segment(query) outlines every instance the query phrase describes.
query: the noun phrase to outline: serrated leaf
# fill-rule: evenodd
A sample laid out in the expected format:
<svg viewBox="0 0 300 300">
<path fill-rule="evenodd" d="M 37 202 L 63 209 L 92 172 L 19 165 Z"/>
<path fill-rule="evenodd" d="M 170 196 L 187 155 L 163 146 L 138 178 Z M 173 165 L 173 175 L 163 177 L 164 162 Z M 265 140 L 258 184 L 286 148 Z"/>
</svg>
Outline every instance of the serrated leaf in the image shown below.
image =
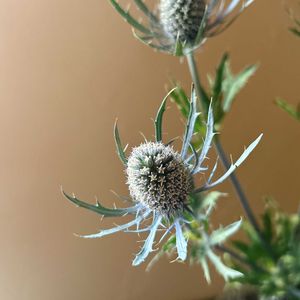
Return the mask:
<svg viewBox="0 0 300 300">
<path fill-rule="evenodd" d="M 242 224 L 242 219 L 229 225 L 223 228 L 220 228 L 214 231 L 210 236 L 209 240 L 212 246 L 213 245 L 217 245 L 225 242 L 228 238 L 236 233 L 240 228 Z"/>
<path fill-rule="evenodd" d="M 90 204 L 79 199 L 74 196 L 69 195 L 63 191 L 62 190 L 63 195 L 70 201 L 79 207 L 85 208 L 103 216 L 108 217 L 124 216 L 125 215 L 129 213 L 133 213 L 137 210 L 133 207 L 122 209 L 110 209 L 103 206 L 99 203 L 98 201 L 96 205 L 94 205 Z"/>
<path fill-rule="evenodd" d="M 249 66 L 239 73 L 240 74 L 234 75 L 232 74 L 230 68 L 228 61 L 225 65 L 224 76 L 225 76 L 222 85 L 223 97 L 224 95 L 223 102 L 223 110 L 227 113 L 230 109 L 233 101 L 238 92 L 244 87 L 250 77 L 254 74 L 257 69 L 256 65 Z"/>
<path fill-rule="evenodd" d="M 230 279 L 232 279 L 243 276 L 244 275 L 240 272 L 231 268 L 227 267 L 218 256 L 209 249 L 208 249 L 206 253 L 212 263 L 215 267 L 219 274 L 222 275 L 226 282 L 227 281 Z"/>
</svg>

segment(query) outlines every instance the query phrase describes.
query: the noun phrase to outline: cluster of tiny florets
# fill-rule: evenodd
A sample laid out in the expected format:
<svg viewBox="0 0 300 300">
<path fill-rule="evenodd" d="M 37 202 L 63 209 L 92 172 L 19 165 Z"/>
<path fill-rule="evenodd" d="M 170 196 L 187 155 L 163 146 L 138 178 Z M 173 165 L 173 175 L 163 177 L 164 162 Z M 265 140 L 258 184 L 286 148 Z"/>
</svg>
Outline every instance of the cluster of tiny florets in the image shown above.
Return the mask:
<svg viewBox="0 0 300 300">
<path fill-rule="evenodd" d="M 148 142 L 133 149 L 131 154 L 128 159 L 127 171 L 128 183 L 131 196 L 135 201 L 143 203 L 147 207 L 168 217 L 177 215 L 178 213 L 182 212 L 192 185 L 190 172 L 187 166 L 182 159 L 180 155 L 171 146 L 167 146 L 161 143 Z"/>
<path fill-rule="evenodd" d="M 179 39 L 182 42 L 193 43 L 196 39 L 199 28 L 205 12 L 206 2 L 205 0 L 161 0 L 159 5 L 160 17 L 160 21 L 166 34 L 173 40 Z"/>
</svg>

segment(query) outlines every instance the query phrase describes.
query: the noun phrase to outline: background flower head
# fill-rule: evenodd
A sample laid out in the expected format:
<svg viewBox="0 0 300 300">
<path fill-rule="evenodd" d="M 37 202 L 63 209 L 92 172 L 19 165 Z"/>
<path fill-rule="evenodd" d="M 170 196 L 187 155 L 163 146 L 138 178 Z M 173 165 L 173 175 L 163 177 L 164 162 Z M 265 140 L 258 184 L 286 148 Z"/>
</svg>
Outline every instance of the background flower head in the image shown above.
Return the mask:
<svg viewBox="0 0 300 300">
<path fill-rule="evenodd" d="M 161 0 L 157 2 L 157 9 L 153 10 L 149 9 L 145 2 L 141 0 L 134 0 L 134 3 L 143 14 L 145 18 L 144 22 L 138 20 L 127 10 L 123 8 L 116 0 L 110 0 L 114 7 L 120 14 L 133 28 L 134 35 L 141 41 L 149 46 L 158 50 L 180 56 L 185 55 L 201 46 L 207 38 L 217 35 L 226 29 L 240 14 L 243 10 L 251 4 L 254 0 L 232 0 L 228 1 L 220 0 Z"/>
</svg>

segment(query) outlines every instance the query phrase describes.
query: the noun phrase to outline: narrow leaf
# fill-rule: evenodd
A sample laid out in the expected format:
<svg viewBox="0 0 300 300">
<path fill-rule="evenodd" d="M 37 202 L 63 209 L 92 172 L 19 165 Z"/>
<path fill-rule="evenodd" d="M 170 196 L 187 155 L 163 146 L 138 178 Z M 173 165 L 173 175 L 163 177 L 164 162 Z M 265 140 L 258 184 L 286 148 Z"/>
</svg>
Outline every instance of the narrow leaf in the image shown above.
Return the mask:
<svg viewBox="0 0 300 300">
<path fill-rule="evenodd" d="M 159 20 L 158 19 L 150 10 L 144 2 L 145 1 L 139 0 L 134 0 L 134 1 L 137 6 L 148 18 L 152 20 L 155 24 L 158 23 Z"/>
<path fill-rule="evenodd" d="M 126 166 L 128 161 L 125 154 L 121 141 L 117 125 L 117 120 L 115 121 L 114 130 L 114 138 L 117 150 L 118 155 L 122 163 Z"/>
<path fill-rule="evenodd" d="M 199 114 L 197 111 L 197 98 L 195 90 L 193 86 L 192 90 L 190 104 L 189 115 L 186 126 L 186 130 L 184 136 L 183 144 L 181 152 L 181 156 L 185 159 L 189 146 L 191 143 L 192 136 L 193 136 L 195 124 Z"/>
<path fill-rule="evenodd" d="M 69 195 L 63 191 L 62 190 L 63 195 L 70 201 L 79 207 L 85 208 L 103 216 L 108 217 L 124 216 L 125 215 L 129 213 L 133 213 L 137 211 L 137 206 L 121 209 L 110 209 L 103 206 L 102 206 L 98 201 L 96 205 L 93 205 L 80 200 L 74 196 Z"/>
<path fill-rule="evenodd" d="M 152 32 L 152 31 L 144 26 L 135 19 L 133 18 L 129 12 L 125 10 L 120 6 L 116 0 L 110 0 L 111 3 L 116 10 L 128 23 L 141 32 L 147 34 L 151 34 Z"/>
<path fill-rule="evenodd" d="M 300 121 L 300 112 L 294 107 L 286 102 L 285 100 L 281 99 L 277 99 L 276 102 L 277 106 L 284 110 L 286 112 L 295 119 L 299 121 Z"/>
<path fill-rule="evenodd" d="M 166 107 L 166 102 L 168 98 L 173 92 L 176 88 L 176 87 L 169 91 L 168 93 L 163 100 L 158 111 L 155 121 L 155 135 L 157 143 L 162 141 L 162 127 L 163 115 L 165 111 Z"/>
</svg>

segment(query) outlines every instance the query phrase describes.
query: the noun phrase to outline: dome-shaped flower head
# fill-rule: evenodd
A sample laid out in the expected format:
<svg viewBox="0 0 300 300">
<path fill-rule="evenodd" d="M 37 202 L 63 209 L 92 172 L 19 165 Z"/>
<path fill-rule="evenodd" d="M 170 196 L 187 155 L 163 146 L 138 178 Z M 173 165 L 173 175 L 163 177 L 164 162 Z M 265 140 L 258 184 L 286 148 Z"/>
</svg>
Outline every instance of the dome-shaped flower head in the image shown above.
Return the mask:
<svg viewBox="0 0 300 300">
<path fill-rule="evenodd" d="M 86 238 L 97 238 L 120 231 L 140 233 L 148 231 L 148 235 L 141 250 L 134 259 L 133 265 L 138 265 L 143 262 L 152 250 L 157 232 L 163 232 L 159 240 L 163 240 L 171 231 L 175 231 L 178 259 L 185 260 L 187 256 L 187 238 L 184 233 L 185 226 L 195 215 L 190 205 L 190 200 L 193 195 L 210 189 L 223 182 L 248 156 L 260 141 L 261 135 L 248 147 L 237 161 L 218 179 L 213 179 L 217 164 L 208 175 L 204 185 L 195 188 L 195 177 L 208 171 L 205 162 L 215 134 L 213 130 L 214 126 L 212 107 L 209 108 L 206 127 L 206 132 L 201 149 L 195 149 L 192 144 L 196 121 L 199 116 L 197 109 L 195 91 L 192 92 L 189 115 L 180 151 L 176 150 L 170 143 L 164 143 L 162 139 L 162 122 L 167 99 L 172 90 L 162 102 L 155 120 L 155 141 L 147 141 L 132 149 L 131 154 L 127 157 L 121 142 L 117 126 L 115 125 L 114 135 L 118 154 L 124 165 L 132 205 L 127 208 L 116 208 L 112 209 L 106 208 L 99 203 L 92 205 L 64 193 L 67 198 L 78 206 L 86 208 L 106 217 L 116 217 L 131 215 L 132 219 L 127 223 L 103 230 L 95 234 L 82 236 Z"/>
<path fill-rule="evenodd" d="M 129 11 L 129 9 L 125 10 L 116 0 L 110 0 L 114 7 L 120 14 L 133 28 L 134 35 L 142 42 L 158 50 L 180 56 L 185 55 L 199 47 L 208 38 L 217 35 L 227 28 L 238 16 L 243 10 L 251 4 L 254 0 L 162 0 L 157 1 L 156 10 L 150 10 L 143 0 L 134 0 L 134 3 L 145 17 L 145 21 L 138 21 Z"/>
</svg>

